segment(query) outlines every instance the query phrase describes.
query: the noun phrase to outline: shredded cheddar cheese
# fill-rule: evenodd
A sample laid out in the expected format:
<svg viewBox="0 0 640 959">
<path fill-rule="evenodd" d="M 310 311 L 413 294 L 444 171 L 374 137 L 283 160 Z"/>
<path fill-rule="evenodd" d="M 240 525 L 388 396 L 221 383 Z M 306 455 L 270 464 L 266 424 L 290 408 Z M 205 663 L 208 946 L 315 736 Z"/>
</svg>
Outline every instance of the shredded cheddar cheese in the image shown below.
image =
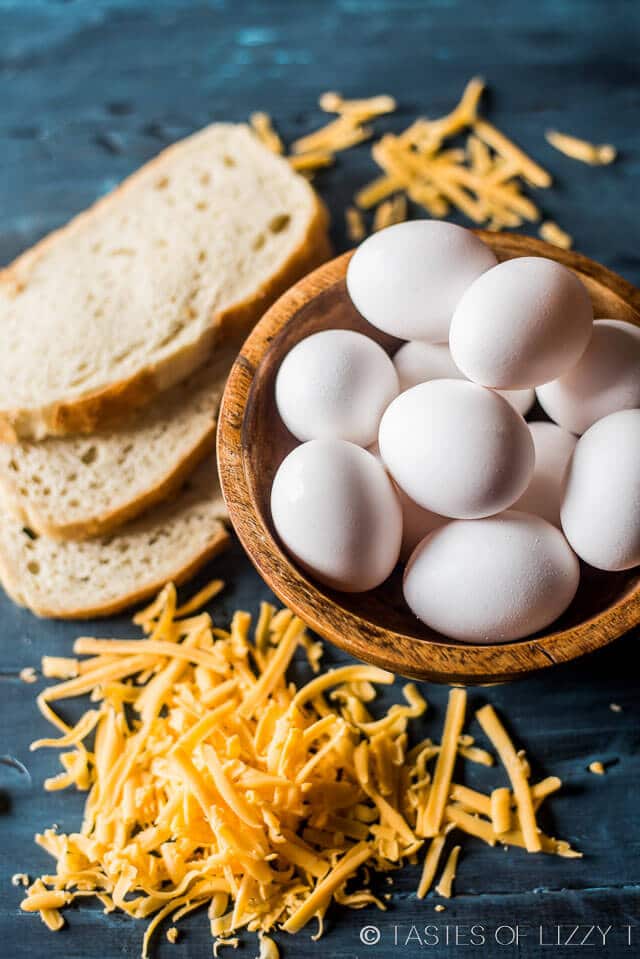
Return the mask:
<svg viewBox="0 0 640 959">
<path fill-rule="evenodd" d="M 442 218 L 456 210 L 477 225 L 495 232 L 541 221 L 539 206 L 522 191 L 525 186 L 548 190 L 553 181 L 549 172 L 494 125 L 479 114 L 486 81 L 474 76 L 467 84 L 457 105 L 449 113 L 434 119 L 419 117 L 399 134 L 386 134 L 373 143 L 371 153 L 383 173 L 355 193 L 354 205 L 345 210 L 347 234 L 352 243 L 360 242 L 368 232 L 360 211 L 374 210 L 372 232 L 403 221 L 408 217 L 408 200 L 424 208 L 431 217 Z M 386 94 L 350 100 L 331 90 L 319 96 L 320 109 L 337 116 L 317 130 L 294 141 L 287 159 L 292 167 L 310 180 L 317 170 L 334 164 L 335 155 L 374 137 L 372 121 L 397 109 L 396 99 Z M 610 144 L 597 145 L 556 131 L 546 131 L 546 141 L 565 155 L 592 165 L 608 164 L 616 160 L 617 150 Z M 284 154 L 284 147 L 267 113 L 253 113 L 250 118 L 252 128 L 263 144 L 276 153 Z M 571 249 L 574 239 L 551 220 L 545 220 L 537 231 L 542 239 L 563 249 Z M 463 146 L 457 145 L 461 136 L 466 138 Z"/>
<path fill-rule="evenodd" d="M 334 163 L 334 153 L 327 149 L 315 149 L 299 154 L 294 155 L 288 158 L 290 164 L 294 170 L 301 172 L 309 171 L 314 172 L 318 169 L 330 166 Z"/>
<path fill-rule="evenodd" d="M 370 904 L 385 910 L 387 900 L 373 895 L 359 877 L 371 867 L 384 874 L 416 859 L 428 840 L 417 896 L 424 897 L 432 887 L 451 829 L 490 843 L 530 847 L 531 839 L 524 789 L 532 810 L 560 785 L 553 776 L 529 788 L 522 762 L 486 707 L 477 714 L 497 749 L 514 784 L 518 818 L 512 821 L 511 791 L 500 787 L 488 796 L 451 780 L 456 759 L 474 747 L 472 737 L 462 732 L 467 694 L 460 689 L 451 690 L 441 746 L 426 738 L 409 749 L 407 728 L 424 714 L 428 705 L 413 682 L 404 685 L 404 700 L 377 717 L 371 711 L 377 684 L 390 685 L 395 676 L 377 667 L 353 664 L 319 672 L 320 647 L 292 612 L 263 602 L 253 635 L 250 615 L 236 611 L 229 629 L 220 628 L 198 607 L 221 591 L 217 580 L 180 607 L 172 584 L 134 618 L 145 636 L 132 640 L 81 638 L 75 643 L 76 660 L 46 662 L 45 674 L 62 679 L 39 695 L 38 706 L 59 734 L 35 740 L 31 748 L 61 748 L 62 772 L 44 783 L 47 790 L 74 787 L 87 792 L 83 821 L 76 832 L 43 831 L 35 840 L 56 860 L 55 872 L 31 883 L 21 906 L 25 912 L 37 912 L 52 931 L 63 927 L 62 909 L 81 896 L 96 896 L 107 911 L 118 910 L 147 921 L 141 956 L 147 957 L 152 936 L 163 921 L 168 920 L 167 940 L 176 942 L 180 918 L 206 905 L 215 948 L 237 945 L 241 929 L 258 934 L 261 959 L 278 959 L 278 947 L 266 934 L 277 928 L 295 934 L 315 918 L 321 935 L 325 913 L 333 901 L 356 910 Z M 50 703 L 90 693 L 91 707 L 72 727 L 55 712 Z M 297 650 L 306 655 L 315 677 L 300 687 L 287 680 L 287 670 Z M 448 854 L 436 892 L 450 896 L 461 846 L 454 846 Z M 541 850 L 561 856 L 579 856 L 568 844 L 535 832 Z"/>
<path fill-rule="evenodd" d="M 597 145 L 576 137 L 561 133 L 550 129 L 545 136 L 550 145 L 560 152 L 569 157 L 590 165 L 607 165 L 615 161 L 617 154 L 616 148 L 610 144 Z"/>
<path fill-rule="evenodd" d="M 66 679 L 77 678 L 79 666 L 76 658 L 61 657 L 43 656 L 41 667 L 44 678 Z"/>
<path fill-rule="evenodd" d="M 510 790 L 506 787 L 500 787 L 493 790 L 491 794 L 490 805 L 490 815 L 494 832 L 498 835 L 508 832 L 511 827 L 511 797 Z"/>
<path fill-rule="evenodd" d="M 461 849 L 459 845 L 452 848 L 435 891 L 445 898 L 451 898 L 453 885 L 455 878 L 458 860 Z"/>
<path fill-rule="evenodd" d="M 544 221 L 539 228 L 539 235 L 542 239 L 551 244 L 563 249 L 571 249 L 573 243 L 573 239 L 570 234 L 563 230 L 553 221 Z"/>
<path fill-rule="evenodd" d="M 364 239 L 366 235 L 366 228 L 362 214 L 360 210 L 353 206 L 348 206 L 345 211 L 345 221 L 347 233 L 349 240 L 354 243 L 358 243 Z"/>
<path fill-rule="evenodd" d="M 406 197 L 403 193 L 398 193 L 391 199 L 385 201 L 378 206 L 375 212 L 373 223 L 373 230 L 374 232 L 392 225 L 405 221 L 407 217 L 407 202 Z"/>
<path fill-rule="evenodd" d="M 500 131 L 479 115 L 479 103 L 486 84 L 476 76 L 467 85 L 457 106 L 449 113 L 438 119 L 417 119 L 400 135 L 387 134 L 373 145 L 372 155 L 385 174 L 357 192 L 354 202 L 365 210 L 383 203 L 382 221 L 388 216 L 387 197 L 401 190 L 414 202 L 424 207 L 432 217 L 446 217 L 453 206 L 474 223 L 495 230 L 520 226 L 525 220 L 534 222 L 541 218 L 536 204 L 521 191 L 524 183 L 547 189 L 552 183 L 551 175 Z M 466 148 L 448 147 L 450 139 L 467 134 Z"/>
<path fill-rule="evenodd" d="M 456 688 L 451 691 L 445 721 L 442 743 L 438 757 L 433 783 L 430 789 L 423 820 L 420 826 L 420 835 L 432 837 L 438 834 L 450 789 L 458 742 L 464 721 L 466 705 L 466 690 Z"/>
<path fill-rule="evenodd" d="M 271 117 L 267 114 L 263 112 L 253 112 L 250 117 L 250 124 L 256 135 L 268 149 L 277 154 L 284 154 L 284 146 L 280 137 L 273 128 Z"/>
<path fill-rule="evenodd" d="M 439 862 L 445 843 L 445 835 L 441 834 L 433 838 L 429 845 L 427 854 L 425 858 L 421 877 L 417 892 L 417 897 L 421 899 L 427 894 L 433 883 Z"/>
<path fill-rule="evenodd" d="M 539 852 L 542 847 L 535 816 L 532 797 L 527 778 L 527 774 L 520 757 L 517 753 L 505 729 L 491 705 L 486 705 L 477 712 L 476 716 L 486 734 L 493 744 L 501 759 L 509 777 L 515 796 L 519 821 L 528 852 Z"/>
</svg>

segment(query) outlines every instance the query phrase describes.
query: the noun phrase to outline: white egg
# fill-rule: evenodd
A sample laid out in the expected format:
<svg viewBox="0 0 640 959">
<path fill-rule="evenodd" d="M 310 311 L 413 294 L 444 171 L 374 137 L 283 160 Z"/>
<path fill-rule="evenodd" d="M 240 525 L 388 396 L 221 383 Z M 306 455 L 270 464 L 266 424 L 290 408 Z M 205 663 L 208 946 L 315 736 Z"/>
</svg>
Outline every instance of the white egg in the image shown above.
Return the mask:
<svg viewBox="0 0 640 959">
<path fill-rule="evenodd" d="M 316 439 L 343 439 L 366 447 L 375 441 L 381 417 L 385 409 L 398 392 L 398 380 L 392 361 L 381 347 L 369 337 L 355 331 L 335 329 L 318 332 L 305 338 L 289 351 L 282 362 L 277 375 L 275 388 L 277 408 L 283 421 L 292 434 L 301 441 Z"/>
<path fill-rule="evenodd" d="M 419 506 L 394 482 L 394 486 L 402 510 L 403 526 L 403 531 L 400 556 L 401 560 L 407 560 L 419 542 L 428 534 L 440 526 L 449 521 L 449 519 Z"/>
<path fill-rule="evenodd" d="M 507 400 L 514 409 L 523 417 L 529 412 L 535 401 L 535 391 L 532 387 L 527 389 L 507 390 L 496 390 L 503 398 Z"/>
<path fill-rule="evenodd" d="M 452 521 L 429 534 L 412 554 L 404 575 L 404 595 L 407 603 L 416 616 L 432 629 L 457 640 L 476 643 L 499 643 L 518 639 L 545 628 L 566 610 L 575 595 L 579 580 L 579 563 L 559 530 L 539 517 L 515 511 L 507 511 L 496 516 L 474 521 Z"/>
<path fill-rule="evenodd" d="M 375 588 L 388 577 L 398 560 L 402 534 L 402 515 L 399 503 L 390 480 L 381 464 L 367 451 L 354 444 L 339 440 L 314 440 L 295 448 L 281 464 L 274 479 L 271 494 L 271 512 L 275 528 L 286 549 L 304 568 L 325 585 L 347 592 L 358 592 Z"/>
<path fill-rule="evenodd" d="M 596 421 L 618 410 L 640 407 L 640 328 L 630 323 L 611 319 L 601 319 L 594 322 L 592 339 L 579 361 L 559 378 L 538 387 L 537 393 L 540 404 L 551 419 L 571 432 L 582 434 Z"/>
<path fill-rule="evenodd" d="M 421 384 L 400 394 L 385 411 L 380 424 L 379 445 L 382 458 L 392 477 L 409 497 L 420 506 L 443 516 L 472 519 L 491 515 L 509 507 L 527 488 L 535 464 L 533 442 L 527 425 L 520 415 L 497 393 L 464 380 L 442 379 Z"/>
<path fill-rule="evenodd" d="M 450 346 L 455 363 L 470 380 L 498 389 L 521 389 L 537 386 L 561 375 L 579 360 L 591 338 L 593 323 L 592 307 L 586 288 L 572 272 L 552 260 L 540 257 L 522 257 L 506 261 L 486 272 L 469 287 L 457 306 L 451 323 Z"/>
<path fill-rule="evenodd" d="M 514 509 L 540 516 L 560 528 L 560 508 L 563 495 L 565 470 L 574 450 L 577 440 L 573 434 L 552 423 L 546 422 L 533 422 L 528 425 L 534 442 L 535 460 L 533 475 L 528 487 L 514 505 Z"/>
<path fill-rule="evenodd" d="M 393 362 L 398 376 L 400 391 L 404 391 L 414 386 L 434 379 L 451 378 L 465 378 L 454 362 L 447 343 L 429 343 L 418 341 L 410 341 L 401 346 L 394 355 Z"/>
<path fill-rule="evenodd" d="M 613 571 L 628 569 L 640 564 L 640 409 L 618 411 L 598 421 L 585 432 L 578 442 L 567 472 L 565 492 L 561 508 L 562 528 L 573 549 L 586 562 L 599 569 Z"/>
<path fill-rule="evenodd" d="M 418 384 L 435 379 L 446 378 L 467 379 L 454 363 L 448 344 L 444 343 L 432 344 L 419 341 L 410 341 L 399 348 L 392 359 L 399 379 L 401 392 Z M 533 389 L 497 391 L 523 416 L 530 410 L 535 400 L 535 393 Z"/>
<path fill-rule="evenodd" d="M 416 545 L 430 532 L 449 520 L 447 518 L 423 508 L 413 501 L 392 478 L 392 483 L 402 510 L 403 529 L 400 558 L 405 561 L 412 552 Z M 369 452 L 386 468 L 381 456 L 378 442 L 369 447 Z"/>
<path fill-rule="evenodd" d="M 479 276 L 498 262 L 493 252 L 469 230 L 441 221 L 418 220 L 397 224 L 373 234 L 359 246 L 349 263 L 346 280 L 348 292 L 356 308 L 372 325 L 398 338 L 442 342 L 447 341 L 452 314 L 465 289 Z"/>
</svg>

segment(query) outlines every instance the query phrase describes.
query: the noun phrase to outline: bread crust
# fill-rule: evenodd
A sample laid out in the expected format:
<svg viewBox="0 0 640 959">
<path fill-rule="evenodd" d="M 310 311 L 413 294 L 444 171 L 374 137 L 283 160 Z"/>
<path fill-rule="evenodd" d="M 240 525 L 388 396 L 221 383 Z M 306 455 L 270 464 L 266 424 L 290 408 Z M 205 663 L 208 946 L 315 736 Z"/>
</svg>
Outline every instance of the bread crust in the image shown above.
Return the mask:
<svg viewBox="0 0 640 959">
<path fill-rule="evenodd" d="M 172 465 L 157 483 L 119 508 L 107 510 L 88 521 L 62 524 L 50 523 L 27 501 L 23 501 L 13 495 L 12 488 L 4 484 L 0 475 L 0 496 L 3 508 L 20 522 L 38 534 L 54 540 L 69 541 L 80 541 L 106 535 L 166 499 L 179 490 L 189 476 L 206 456 L 215 450 L 216 420 L 212 419 L 208 429 L 182 460 Z"/>
<path fill-rule="evenodd" d="M 109 429 L 126 421 L 133 412 L 152 400 L 155 395 L 185 378 L 206 361 L 219 341 L 233 339 L 239 343 L 264 311 L 283 292 L 306 273 L 327 260 L 332 253 L 327 233 L 329 218 L 323 203 L 315 196 L 315 207 L 304 238 L 276 273 L 248 298 L 212 315 L 208 330 L 198 342 L 185 346 L 180 352 L 150 365 L 127 379 L 114 382 L 68 401 L 58 401 L 36 409 L 19 408 L 0 410 L 0 442 L 15 443 L 22 439 L 39 440 L 49 436 L 92 433 L 100 429 Z M 19 290 L 22 276 L 28 272 L 32 262 L 40 256 L 64 233 L 73 232 L 89 220 L 99 215 L 102 209 L 137 182 L 138 170 L 111 194 L 99 200 L 60 229 L 55 231 L 24 253 L 0 273 L 0 284 Z M 163 162 L 170 153 L 183 147 L 184 141 L 179 141 L 140 169 L 146 172 Z"/>
<path fill-rule="evenodd" d="M 221 552 L 230 543 L 230 537 L 221 521 L 217 520 L 216 525 L 207 543 L 191 561 L 158 579 L 134 588 L 129 592 L 105 603 L 80 608 L 64 609 L 51 607 L 37 602 L 31 604 L 21 591 L 18 582 L 12 575 L 8 565 L 3 562 L 2 551 L 0 551 L 0 581 L 6 592 L 16 604 L 31 610 L 37 617 L 65 620 L 81 620 L 113 615 L 154 595 L 168 582 L 173 582 L 177 585 L 193 577 L 207 561 Z"/>
</svg>

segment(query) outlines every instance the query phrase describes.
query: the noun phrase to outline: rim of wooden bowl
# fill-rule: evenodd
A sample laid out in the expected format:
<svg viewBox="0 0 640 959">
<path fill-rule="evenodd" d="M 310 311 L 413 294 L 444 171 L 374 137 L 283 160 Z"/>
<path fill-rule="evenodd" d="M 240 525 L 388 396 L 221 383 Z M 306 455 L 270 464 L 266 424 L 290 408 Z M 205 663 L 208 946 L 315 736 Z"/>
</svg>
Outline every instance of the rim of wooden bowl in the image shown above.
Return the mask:
<svg viewBox="0 0 640 959">
<path fill-rule="evenodd" d="M 408 677 L 445 683 L 482 684 L 512 680 L 595 651 L 618 638 L 640 621 L 640 582 L 631 588 L 608 608 L 575 626 L 538 637 L 502 644 L 462 644 L 444 639 L 419 638 L 379 626 L 341 605 L 340 593 L 330 598 L 283 552 L 253 499 L 247 477 L 247 458 L 242 436 L 244 419 L 255 374 L 277 334 L 309 301 L 344 278 L 352 250 L 323 265 L 297 283 L 269 309 L 246 340 L 232 368 L 223 397 L 218 422 L 217 456 L 221 484 L 232 524 L 248 556 L 271 590 L 316 633 L 359 659 Z M 498 234 L 477 230 L 477 234 L 492 248 L 500 260 L 530 254 L 550 257 L 605 288 L 621 301 L 617 315 L 640 326 L 640 291 L 618 275 L 579 253 L 561 250 L 539 240 L 515 234 Z"/>
</svg>

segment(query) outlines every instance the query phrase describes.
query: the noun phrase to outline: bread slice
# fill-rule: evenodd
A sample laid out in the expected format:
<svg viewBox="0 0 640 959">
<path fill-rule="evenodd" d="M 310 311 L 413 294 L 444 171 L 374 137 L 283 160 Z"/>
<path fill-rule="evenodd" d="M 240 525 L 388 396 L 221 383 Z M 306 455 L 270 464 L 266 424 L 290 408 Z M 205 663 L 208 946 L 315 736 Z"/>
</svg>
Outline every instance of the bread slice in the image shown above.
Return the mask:
<svg viewBox="0 0 640 959">
<path fill-rule="evenodd" d="M 223 522 L 226 511 L 217 480 L 215 457 L 209 456 L 198 468 L 180 493 L 170 502 L 162 504 L 125 526 L 112 536 L 78 542 L 61 542 L 42 537 L 33 538 L 17 521 L 6 516 L 0 517 L 0 579 L 6 591 L 17 603 L 28 607 L 38 615 L 63 619 L 79 619 L 115 613 L 153 594 L 167 581 L 181 582 L 193 575 L 207 560 L 226 545 L 228 538 Z"/>
<path fill-rule="evenodd" d="M 229 347 L 216 351 L 210 361 L 185 380 L 159 395 L 153 403 L 145 407 L 132 422 L 119 430 L 85 437 L 50 437 L 39 443 L 0 444 L 0 501 L 5 510 L 37 534 L 59 539 L 82 539 L 105 534 L 167 497 L 178 488 L 204 456 L 214 448 L 217 411 L 227 377 L 235 356 L 235 350 Z"/>
<path fill-rule="evenodd" d="M 286 160 L 269 152 L 244 125 L 215 124 L 172 146 L 126 180 L 119 188 L 31 249 L 0 274 L 0 440 L 10 441 L 89 432 L 119 424 L 130 411 L 181 380 L 205 360 L 221 330 L 240 336 L 293 281 L 329 256 L 326 212 L 307 181 L 293 171 Z"/>
</svg>

